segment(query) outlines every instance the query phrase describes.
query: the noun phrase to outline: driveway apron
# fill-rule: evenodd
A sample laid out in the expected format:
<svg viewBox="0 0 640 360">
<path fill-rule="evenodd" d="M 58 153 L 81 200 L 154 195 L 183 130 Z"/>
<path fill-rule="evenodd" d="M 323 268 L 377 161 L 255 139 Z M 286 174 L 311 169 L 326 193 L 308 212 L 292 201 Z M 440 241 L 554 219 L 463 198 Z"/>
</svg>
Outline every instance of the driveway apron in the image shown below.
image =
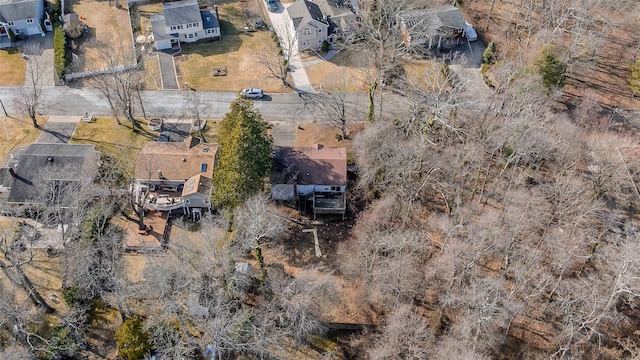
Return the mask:
<svg viewBox="0 0 640 360">
<path fill-rule="evenodd" d="M 80 116 L 75 117 L 63 116 L 50 116 L 41 133 L 36 143 L 68 143 L 70 140 L 80 119 Z"/>
</svg>

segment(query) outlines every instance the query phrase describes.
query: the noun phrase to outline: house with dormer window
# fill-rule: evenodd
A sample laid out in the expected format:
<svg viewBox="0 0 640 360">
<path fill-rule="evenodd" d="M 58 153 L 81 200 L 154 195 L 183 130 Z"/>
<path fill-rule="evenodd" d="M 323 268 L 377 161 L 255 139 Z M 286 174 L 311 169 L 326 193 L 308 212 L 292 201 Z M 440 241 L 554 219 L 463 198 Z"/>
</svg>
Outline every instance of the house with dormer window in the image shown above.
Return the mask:
<svg viewBox="0 0 640 360">
<path fill-rule="evenodd" d="M 320 49 L 324 40 L 331 44 L 335 41 L 336 36 L 333 31 L 334 27 L 328 18 L 322 12 L 319 5 L 309 0 L 298 0 L 287 8 L 286 15 L 295 32 L 299 50 L 312 49 Z"/>
<path fill-rule="evenodd" d="M 43 0 L 0 0 L 0 48 L 4 48 L 12 46 L 11 42 L 10 31 L 15 35 L 27 35 L 40 34 L 45 31 L 41 22 L 44 12 Z"/>
<path fill-rule="evenodd" d="M 197 0 L 181 0 L 183 1 L 167 2 L 162 4 L 163 13 L 151 16 L 151 21 L 154 39 L 154 43 L 157 50 L 162 50 L 174 47 L 179 48 L 181 42 L 190 43 L 206 39 L 216 40 L 220 39 L 220 28 L 216 7 L 213 12 L 207 8 L 200 8 Z"/>
</svg>

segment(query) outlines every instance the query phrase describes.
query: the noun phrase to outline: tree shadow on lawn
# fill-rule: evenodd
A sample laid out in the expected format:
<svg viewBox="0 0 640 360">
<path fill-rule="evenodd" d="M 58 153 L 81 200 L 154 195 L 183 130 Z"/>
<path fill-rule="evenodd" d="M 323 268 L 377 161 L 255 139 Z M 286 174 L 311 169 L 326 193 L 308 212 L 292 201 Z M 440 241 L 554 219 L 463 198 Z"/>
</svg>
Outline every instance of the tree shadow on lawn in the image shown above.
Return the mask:
<svg viewBox="0 0 640 360">
<path fill-rule="evenodd" d="M 223 38 L 218 41 L 195 44 L 183 44 L 183 53 L 188 54 L 197 54 L 205 57 L 209 56 L 226 54 L 238 51 L 241 48 L 243 41 L 239 34 L 232 34 L 221 37 Z"/>
</svg>

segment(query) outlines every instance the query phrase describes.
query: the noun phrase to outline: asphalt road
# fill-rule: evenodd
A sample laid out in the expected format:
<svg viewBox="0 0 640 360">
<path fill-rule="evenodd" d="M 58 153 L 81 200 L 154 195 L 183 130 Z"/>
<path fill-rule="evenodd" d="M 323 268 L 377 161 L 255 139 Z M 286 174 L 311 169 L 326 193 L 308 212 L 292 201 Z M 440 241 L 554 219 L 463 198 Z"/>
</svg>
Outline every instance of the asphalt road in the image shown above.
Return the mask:
<svg viewBox="0 0 640 360">
<path fill-rule="evenodd" d="M 110 109 L 107 102 L 98 90 L 83 88 L 79 89 L 62 86 L 56 87 L 43 87 L 42 94 L 45 103 L 40 108 L 40 112 L 44 115 L 65 115 L 82 116 L 87 112 L 91 112 L 95 116 L 112 116 Z M 254 101 L 255 106 L 260 112 L 265 120 L 289 123 L 299 123 L 312 122 L 316 120 L 313 114 L 318 111 L 311 107 L 305 97 L 293 93 L 270 93 L 262 99 L 258 99 Z M 146 117 L 179 118 L 185 113 L 185 99 L 188 92 L 182 91 L 141 91 L 141 97 Z M 222 119 L 229 110 L 231 102 L 238 97 L 236 92 L 214 92 L 196 91 L 206 106 L 206 117 L 212 119 Z M 18 87 L 0 87 L 0 99 L 10 116 L 18 113 L 12 101 L 20 95 Z M 396 106 L 402 106 L 403 101 L 400 97 L 390 93 L 384 93 L 385 111 Z M 365 112 L 367 105 L 366 95 L 358 93 L 349 93 L 346 100 L 357 104 Z M 135 111 L 135 116 L 143 116 L 143 109 L 137 104 Z"/>
</svg>

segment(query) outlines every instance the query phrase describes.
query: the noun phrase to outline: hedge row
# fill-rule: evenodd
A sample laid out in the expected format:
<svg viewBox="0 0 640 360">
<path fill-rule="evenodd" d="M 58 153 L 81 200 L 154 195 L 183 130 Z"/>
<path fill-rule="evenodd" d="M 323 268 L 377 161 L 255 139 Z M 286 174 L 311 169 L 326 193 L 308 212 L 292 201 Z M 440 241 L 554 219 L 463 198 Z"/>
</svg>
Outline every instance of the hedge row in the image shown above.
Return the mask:
<svg viewBox="0 0 640 360">
<path fill-rule="evenodd" d="M 67 65 L 66 60 L 65 51 L 66 53 L 66 35 L 61 23 L 56 23 L 54 27 L 54 65 L 55 73 L 58 78 L 61 78 Z"/>
</svg>

